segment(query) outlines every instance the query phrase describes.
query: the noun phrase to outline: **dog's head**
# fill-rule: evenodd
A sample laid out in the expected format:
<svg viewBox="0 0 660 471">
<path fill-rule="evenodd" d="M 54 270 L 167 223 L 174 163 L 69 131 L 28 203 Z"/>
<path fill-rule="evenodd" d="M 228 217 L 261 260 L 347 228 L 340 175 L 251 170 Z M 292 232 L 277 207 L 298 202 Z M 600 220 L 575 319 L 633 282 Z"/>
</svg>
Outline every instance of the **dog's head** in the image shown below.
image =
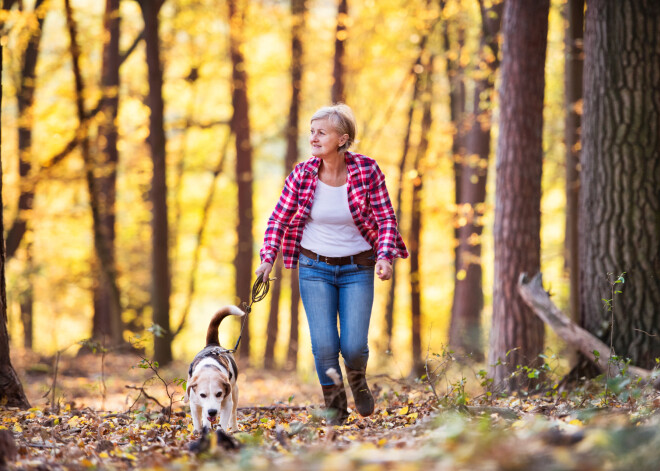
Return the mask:
<svg viewBox="0 0 660 471">
<path fill-rule="evenodd" d="M 210 422 L 214 422 L 218 417 L 224 401 L 231 393 L 231 384 L 228 376 L 217 368 L 209 367 L 203 367 L 190 378 L 187 384 L 185 399 L 186 402 L 191 401 L 203 407 L 203 414 Z"/>
</svg>

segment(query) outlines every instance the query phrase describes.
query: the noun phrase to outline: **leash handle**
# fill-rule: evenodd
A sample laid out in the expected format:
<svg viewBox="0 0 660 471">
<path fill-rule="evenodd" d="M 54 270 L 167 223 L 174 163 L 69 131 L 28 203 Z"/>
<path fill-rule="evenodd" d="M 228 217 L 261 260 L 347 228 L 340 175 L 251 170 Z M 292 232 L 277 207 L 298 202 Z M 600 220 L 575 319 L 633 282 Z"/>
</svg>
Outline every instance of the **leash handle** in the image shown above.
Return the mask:
<svg viewBox="0 0 660 471">
<path fill-rule="evenodd" d="M 265 298 L 269 290 L 269 282 L 274 279 L 267 278 L 264 282 L 262 273 L 258 275 L 258 276 L 253 285 L 251 293 L 250 301 L 249 303 L 243 302 L 240 307 L 245 312 L 241 326 L 241 328 L 238 339 L 232 352 L 236 352 L 238 349 L 247 318 L 251 311 L 251 307 L 253 303 L 258 302 Z"/>
</svg>

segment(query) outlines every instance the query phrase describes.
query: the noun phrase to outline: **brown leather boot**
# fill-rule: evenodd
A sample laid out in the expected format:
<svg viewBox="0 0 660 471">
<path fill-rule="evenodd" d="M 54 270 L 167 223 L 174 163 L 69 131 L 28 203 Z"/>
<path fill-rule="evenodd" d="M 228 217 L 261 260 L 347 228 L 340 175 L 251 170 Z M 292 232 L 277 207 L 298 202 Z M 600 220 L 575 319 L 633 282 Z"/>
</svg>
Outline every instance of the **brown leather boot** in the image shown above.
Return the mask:
<svg viewBox="0 0 660 471">
<path fill-rule="evenodd" d="M 357 410 L 361 416 L 368 416 L 373 413 L 375 404 L 373 396 L 368 386 L 366 379 L 366 370 L 353 370 L 347 367 L 346 366 L 347 379 L 351 388 Z"/>
<path fill-rule="evenodd" d="M 326 420 L 329 425 L 343 425 L 349 414 L 347 408 L 347 398 L 345 389 L 343 383 L 339 385 L 322 385 L 322 389 L 326 408 L 331 413 L 331 417 Z"/>
</svg>

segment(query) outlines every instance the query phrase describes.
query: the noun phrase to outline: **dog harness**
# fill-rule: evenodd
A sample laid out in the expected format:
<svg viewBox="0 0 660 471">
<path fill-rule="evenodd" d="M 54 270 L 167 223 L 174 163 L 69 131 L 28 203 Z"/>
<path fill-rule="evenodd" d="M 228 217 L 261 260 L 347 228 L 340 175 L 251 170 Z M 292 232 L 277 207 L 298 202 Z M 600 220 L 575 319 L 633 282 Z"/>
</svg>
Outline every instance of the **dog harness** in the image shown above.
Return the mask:
<svg viewBox="0 0 660 471">
<path fill-rule="evenodd" d="M 238 370 L 236 363 L 231 354 L 231 351 L 220 346 L 215 346 L 211 345 L 207 347 L 197 355 L 191 364 L 187 375 L 192 376 L 194 370 L 198 363 L 207 358 L 212 358 L 221 366 L 226 369 L 230 380 L 232 380 L 235 374 Z M 223 362 L 224 359 L 228 363 Z M 231 368 L 229 368 L 229 364 L 231 364 Z"/>
</svg>

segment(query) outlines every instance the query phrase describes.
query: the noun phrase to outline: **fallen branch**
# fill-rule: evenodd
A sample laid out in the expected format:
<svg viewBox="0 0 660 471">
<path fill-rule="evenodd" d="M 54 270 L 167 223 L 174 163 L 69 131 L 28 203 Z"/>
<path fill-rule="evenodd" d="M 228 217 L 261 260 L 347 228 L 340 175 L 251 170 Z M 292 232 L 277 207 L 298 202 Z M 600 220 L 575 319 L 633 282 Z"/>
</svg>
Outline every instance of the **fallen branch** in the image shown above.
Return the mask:
<svg viewBox="0 0 660 471">
<path fill-rule="evenodd" d="M 291 405 L 276 405 L 272 406 L 252 406 L 238 407 L 237 411 L 241 412 L 258 411 L 268 411 L 287 410 L 298 411 L 307 410 L 309 406 Z"/>
<path fill-rule="evenodd" d="M 607 372 L 608 367 L 610 375 L 615 376 L 622 372 L 618 362 L 612 361 L 610 349 L 607 345 L 587 331 L 576 324 L 559 309 L 554 304 L 550 299 L 549 295 L 544 289 L 542 283 L 542 277 L 540 273 L 536 275 L 530 280 L 525 272 L 519 278 L 518 286 L 521 297 L 540 319 L 554 330 L 557 335 L 573 348 L 577 350 L 594 363 L 601 371 Z M 633 375 L 649 381 L 652 377 L 652 371 L 630 365 L 626 370 Z M 660 381 L 656 381 L 655 387 L 660 386 Z"/>
</svg>

